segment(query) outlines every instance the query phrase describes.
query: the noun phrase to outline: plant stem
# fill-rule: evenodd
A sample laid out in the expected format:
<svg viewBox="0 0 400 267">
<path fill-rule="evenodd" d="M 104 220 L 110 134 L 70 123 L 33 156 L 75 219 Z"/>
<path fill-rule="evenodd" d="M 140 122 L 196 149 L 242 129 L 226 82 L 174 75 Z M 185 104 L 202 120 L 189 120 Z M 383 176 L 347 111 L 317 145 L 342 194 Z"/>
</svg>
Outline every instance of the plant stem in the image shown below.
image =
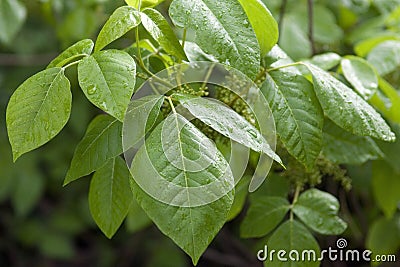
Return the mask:
<svg viewBox="0 0 400 267">
<path fill-rule="evenodd" d="M 172 99 L 171 97 L 165 97 L 167 98 L 172 110 L 174 114 L 178 114 L 177 113 L 173 104 Z"/>
<path fill-rule="evenodd" d="M 187 35 L 187 30 L 186 26 L 183 30 L 182 44 L 182 48 L 184 49 L 186 41 Z"/>
<path fill-rule="evenodd" d="M 290 220 L 292 221 L 294 217 L 293 210 L 294 205 L 297 203 L 298 199 L 301 189 L 301 185 L 297 185 L 296 188 L 295 192 L 291 206 L 290 216 Z"/>
<path fill-rule="evenodd" d="M 276 67 L 268 69 L 265 71 L 269 72 L 281 69 L 295 66 L 305 64 L 302 62 L 296 62 L 292 63 Z"/>
<path fill-rule="evenodd" d="M 81 63 L 81 60 L 77 60 L 77 61 L 72 62 L 68 64 L 63 67 L 64 70 L 70 67 L 79 63 L 80 61 Z"/>
</svg>

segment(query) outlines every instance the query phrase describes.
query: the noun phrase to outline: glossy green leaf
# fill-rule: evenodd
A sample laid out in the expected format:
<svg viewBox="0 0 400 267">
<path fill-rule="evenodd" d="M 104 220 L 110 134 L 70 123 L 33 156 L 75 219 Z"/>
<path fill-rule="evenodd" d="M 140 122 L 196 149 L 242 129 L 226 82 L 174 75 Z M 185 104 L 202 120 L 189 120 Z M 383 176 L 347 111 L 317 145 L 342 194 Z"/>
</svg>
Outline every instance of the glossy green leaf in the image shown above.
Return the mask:
<svg viewBox="0 0 400 267">
<path fill-rule="evenodd" d="M 270 147 L 266 140 L 256 128 L 240 115 L 220 102 L 204 98 L 180 94 L 174 94 L 173 97 L 179 100 L 179 102 L 197 118 L 217 131 L 227 137 L 257 152 L 264 153 L 279 163 L 282 164 L 281 160 Z"/>
<path fill-rule="evenodd" d="M 136 27 L 140 24 L 140 14 L 135 8 L 128 6 L 122 6 L 115 10 L 114 12 L 107 21 L 101 30 L 97 38 L 95 47 L 95 51 L 99 51 L 112 42 L 116 40 L 121 37 L 129 31 Z"/>
<path fill-rule="evenodd" d="M 152 222 L 150 219 L 141 207 L 140 207 L 135 198 L 133 198 L 129 211 L 127 215 L 125 223 L 126 223 L 126 228 L 128 232 L 133 233 L 137 232 L 144 229 L 152 224 Z"/>
<path fill-rule="evenodd" d="M 121 121 L 123 121 L 125 113 L 129 103 L 135 87 L 136 67 L 135 60 L 127 53 L 116 49 L 97 52 L 81 61 L 78 66 L 78 77 L 80 86 L 88 99 L 96 106 Z"/>
<path fill-rule="evenodd" d="M 207 54 L 195 43 L 194 42 L 186 41 L 185 44 L 184 50 L 190 62 L 201 61 L 205 61 L 218 62 L 218 61 L 214 56 Z"/>
<path fill-rule="evenodd" d="M 376 255 L 384 255 L 395 254 L 400 248 L 400 219 L 397 215 L 391 219 L 383 218 L 379 219 L 373 223 L 369 230 L 367 238 L 366 243 L 367 248 L 372 251 Z"/>
<path fill-rule="evenodd" d="M 99 115 L 91 122 L 85 135 L 77 146 L 69 169 L 64 182 L 65 185 L 79 178 L 87 175 L 99 169 L 111 159 L 121 154 L 122 152 L 122 123 L 108 115 Z"/>
<path fill-rule="evenodd" d="M 8 135 L 13 151 L 13 157 L 14 161 L 23 154 L 32 150 L 46 143 L 58 134 L 66 124 L 70 116 L 72 96 L 70 90 L 70 83 L 64 74 L 64 70 L 60 68 L 52 68 L 40 72 L 27 79 L 23 84 L 19 86 L 10 99 L 7 108 L 6 116 Z"/>
<path fill-rule="evenodd" d="M 104 234 L 109 238 L 111 238 L 119 228 L 126 216 L 133 198 L 129 180 L 130 175 L 129 170 L 124 160 L 119 157 L 115 157 L 107 162 L 104 166 L 96 171 L 91 181 L 88 195 L 90 212 L 96 223 Z"/>
<path fill-rule="evenodd" d="M 154 7 L 165 1 L 166 0 L 125 0 L 125 1 L 128 5 L 133 7 L 137 9 L 139 9 L 139 4 L 141 5 L 140 8 L 141 9 L 149 7 Z"/>
<path fill-rule="evenodd" d="M 161 13 L 154 9 L 145 9 L 140 13 L 143 26 L 149 33 L 166 52 L 174 56 L 180 60 L 188 60 L 182 47 L 170 26 L 166 20 Z"/>
<path fill-rule="evenodd" d="M 262 86 L 261 90 L 269 103 L 275 120 L 278 135 L 288 151 L 292 155 L 309 169 L 312 168 L 321 150 L 322 144 L 322 131 L 324 116 L 317 98 L 313 90 L 312 84 L 303 76 L 287 72 L 274 71 L 267 74 L 266 80 Z"/>
<path fill-rule="evenodd" d="M 277 229 L 270 238 L 267 243 L 268 250 L 267 252 L 268 256 L 271 250 L 279 251 L 282 250 L 287 251 L 283 257 L 286 261 L 278 258 L 276 252 L 273 256 L 273 258 L 268 257 L 264 264 L 265 267 L 273 266 L 276 267 L 317 267 L 321 264 L 317 261 L 320 255 L 320 249 L 317 242 L 309 231 L 300 223 L 295 220 L 288 220 Z M 292 258 L 297 260 L 291 260 L 289 253 L 293 250 L 298 251 L 300 255 L 292 254 Z M 303 251 L 306 260 L 302 260 Z"/>
<path fill-rule="evenodd" d="M 248 210 L 246 216 L 243 221 L 240 228 L 240 233 L 241 237 L 246 238 L 262 237 L 266 235 L 274 229 L 283 219 L 289 210 L 290 208 L 290 204 L 287 199 L 279 197 L 275 197 L 263 196 L 253 197 L 251 194 L 251 202 Z"/>
<path fill-rule="evenodd" d="M 61 54 L 51 61 L 47 68 L 58 67 L 62 67 L 68 63 L 72 61 L 81 57 L 88 56 L 92 53 L 94 45 L 93 41 L 89 39 L 84 39 L 74 44 L 61 53 Z"/>
<path fill-rule="evenodd" d="M 195 41 L 205 52 L 214 56 L 221 62 L 236 68 L 254 80 L 260 68 L 260 48 L 255 34 L 242 7 L 233 0 L 222 0 L 218 1 L 210 0 L 174 0 L 170 5 L 169 13 L 175 25 L 193 30 L 196 34 Z"/>
<path fill-rule="evenodd" d="M 387 218 L 391 218 L 394 214 L 398 208 L 400 201 L 400 174 L 395 172 L 393 168 L 389 164 L 384 161 L 373 161 L 372 178 L 372 188 L 373 194 L 379 207 L 384 213 Z"/>
<path fill-rule="evenodd" d="M 124 149 L 126 150 L 131 148 L 139 142 L 148 132 L 155 124 L 158 117 L 160 113 L 160 109 L 163 103 L 164 97 L 163 95 L 150 95 L 142 98 L 131 101 L 129 105 L 127 110 L 126 115 L 124 122 L 124 136 L 129 137 L 124 139 Z"/>
<path fill-rule="evenodd" d="M 316 189 L 310 189 L 301 194 L 298 200 L 293 207 L 293 212 L 309 227 L 313 230 L 321 234 L 330 235 L 338 235 L 343 233 L 347 227 L 347 224 L 337 216 L 339 209 L 339 202 L 333 195 Z"/>
<path fill-rule="evenodd" d="M 278 29 L 278 25 L 271 13 L 261 0 L 239 0 L 247 15 L 251 25 L 257 37 L 260 46 L 261 52 L 261 56 L 263 56 L 271 50 L 274 45 L 278 42 L 279 33 Z M 242 24 L 246 25 L 245 20 Z"/>
<path fill-rule="evenodd" d="M 356 136 L 349 133 L 340 128 L 330 121 L 326 121 L 324 126 L 323 141 L 323 154 L 330 160 L 335 163 L 342 164 L 348 164 L 359 165 L 371 160 L 375 160 L 383 157 L 383 153 L 371 137 Z"/>
<path fill-rule="evenodd" d="M 162 232 L 169 237 L 191 257 L 195 265 L 198 260 L 225 222 L 233 201 L 233 178 L 231 173 L 226 173 L 229 169 L 229 165 L 211 141 L 188 121 L 179 114 L 171 114 L 168 118 L 158 125 L 135 156 L 131 168 L 132 175 L 136 178 L 132 180 L 132 188 L 138 202 L 143 209 Z M 147 182 L 157 190 L 150 196 L 137 184 L 139 179 L 140 183 Z M 197 171 L 191 170 L 190 166 L 197 168 L 192 162 L 202 156 L 201 163 L 205 168 Z M 214 196 L 221 197 L 214 201 L 208 201 L 207 196 Z M 168 200 L 173 201 L 174 205 L 164 203 Z M 168 182 L 168 186 L 161 186 L 164 182 Z M 212 188 L 208 184 L 213 183 Z M 156 199 L 162 198 L 162 202 Z M 210 203 L 198 206 L 202 203 Z M 212 151 L 216 152 L 211 156 Z"/>
<path fill-rule="evenodd" d="M 380 114 L 351 89 L 333 77 L 325 71 L 313 65 L 307 64 L 306 65 L 312 73 L 314 84 L 314 89 L 326 116 L 343 129 L 357 135 L 369 136 L 386 141 L 395 141 L 395 136 L 388 125 L 383 119 Z"/>
<path fill-rule="evenodd" d="M 343 73 L 346 78 L 358 93 L 366 99 L 370 99 L 373 94 L 375 94 L 378 88 L 378 78 L 376 73 L 372 66 L 365 60 L 361 58 L 353 56 L 348 56 L 341 60 L 341 66 Z"/>
<path fill-rule="evenodd" d="M 11 43 L 11 42 L 22 26 L 25 20 L 27 11 L 24 5 L 19 2 L 21 1 L 15 0 L 0 0 L 0 41 L 7 44 Z"/>
<path fill-rule="evenodd" d="M 386 41 L 381 43 L 372 49 L 368 55 L 367 59 L 369 63 L 373 65 L 379 74 L 383 76 L 392 72 L 397 69 L 400 65 L 400 41 Z"/>
<path fill-rule="evenodd" d="M 319 67 L 324 70 L 329 70 L 333 68 L 339 64 L 341 60 L 341 56 L 340 56 L 337 54 L 332 52 L 329 52 L 317 55 L 316 55 L 311 58 L 311 60 L 305 62 L 308 62 L 314 65 Z"/>
</svg>

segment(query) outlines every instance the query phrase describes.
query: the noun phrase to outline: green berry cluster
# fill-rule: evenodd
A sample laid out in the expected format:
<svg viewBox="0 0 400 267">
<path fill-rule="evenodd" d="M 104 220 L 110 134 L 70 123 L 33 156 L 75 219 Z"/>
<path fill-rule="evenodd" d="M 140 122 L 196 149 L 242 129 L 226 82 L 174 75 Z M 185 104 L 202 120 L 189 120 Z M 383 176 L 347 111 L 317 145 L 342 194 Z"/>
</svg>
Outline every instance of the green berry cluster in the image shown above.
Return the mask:
<svg viewBox="0 0 400 267">
<path fill-rule="evenodd" d="M 278 143 L 277 152 L 286 163 L 286 170 L 282 170 L 281 166 L 275 165 L 275 171 L 281 172 L 282 176 L 286 177 L 290 182 L 290 183 L 296 187 L 298 186 L 302 188 L 307 185 L 313 187 L 318 185 L 322 183 L 323 179 L 333 179 L 341 184 L 342 187 L 346 190 L 350 190 L 352 186 L 351 183 L 351 179 L 346 175 L 347 171 L 339 165 L 329 160 L 322 155 L 318 157 L 312 170 L 307 170 L 303 165 L 290 155 L 280 142 Z"/>
</svg>

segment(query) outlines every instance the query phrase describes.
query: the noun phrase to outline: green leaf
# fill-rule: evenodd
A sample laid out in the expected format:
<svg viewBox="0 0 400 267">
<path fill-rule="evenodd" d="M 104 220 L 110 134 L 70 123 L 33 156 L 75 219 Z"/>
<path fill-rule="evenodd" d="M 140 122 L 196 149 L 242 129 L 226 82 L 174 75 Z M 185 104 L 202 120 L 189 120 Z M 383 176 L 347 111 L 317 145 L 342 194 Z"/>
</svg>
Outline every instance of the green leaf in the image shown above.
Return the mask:
<svg viewBox="0 0 400 267">
<path fill-rule="evenodd" d="M 139 9 L 139 4 L 141 3 L 140 9 L 141 7 L 141 9 L 149 7 L 154 7 L 165 1 L 166 0 L 125 0 L 125 1 L 128 5 L 133 7 L 137 9 Z"/>
<path fill-rule="evenodd" d="M 378 89 L 378 78 L 376 73 L 372 66 L 365 60 L 361 58 L 353 56 L 346 56 L 341 62 L 341 66 L 343 73 L 346 78 L 358 93 L 366 99 L 370 99 L 372 95 L 374 95 Z"/>
<path fill-rule="evenodd" d="M 393 122 L 400 123 L 400 112 L 398 112 L 400 108 L 400 96 L 398 91 L 390 84 L 385 80 L 379 76 L 379 89 L 382 91 L 378 91 L 377 94 L 373 95 L 370 100 L 371 104 L 375 106 L 385 117 Z"/>
<path fill-rule="evenodd" d="M 248 193 L 248 189 L 250 182 L 250 177 L 242 177 L 235 187 L 235 195 L 233 203 L 231 208 L 229 212 L 227 221 L 231 221 L 232 220 L 240 214 L 245 204 Z"/>
<path fill-rule="evenodd" d="M 126 228 L 128 232 L 133 233 L 140 231 L 152 224 L 152 222 L 150 219 L 141 207 L 140 207 L 135 198 L 133 198 L 129 211 L 126 218 Z"/>
<path fill-rule="evenodd" d="M 117 156 L 109 161 L 101 168 L 95 172 L 91 181 L 88 195 L 90 211 L 96 223 L 105 235 L 109 238 L 113 236 L 120 226 L 128 213 L 133 197 L 129 180 L 130 174 L 125 162 L 123 159 Z"/>
<path fill-rule="evenodd" d="M 111 159 L 119 155 L 123 152 L 122 145 L 122 123 L 108 115 L 99 115 L 91 122 L 85 135 L 77 146 L 69 169 L 64 182 L 65 185 L 79 178 L 89 174 L 99 169 Z"/>
<path fill-rule="evenodd" d="M 221 153 L 216 149 L 215 144 L 189 122 L 179 114 L 172 114 L 159 124 L 136 155 L 131 166 L 132 180 L 132 188 L 138 202 L 147 214 L 162 232 L 169 237 L 188 254 L 192 257 L 193 263 L 197 263 L 199 258 L 219 231 L 225 222 L 233 201 L 233 193 L 234 181 L 228 164 Z M 155 189 L 151 196 L 143 190 L 149 190 L 149 185 Z M 192 168 L 198 168 L 194 160 L 205 168 L 196 171 Z M 217 200 L 212 201 L 213 196 L 217 196 Z M 168 200 L 168 204 L 164 203 Z"/>
<path fill-rule="evenodd" d="M 189 61 L 192 62 L 199 61 L 203 61 L 218 62 L 218 60 L 213 56 L 205 53 L 196 43 L 188 41 L 186 41 L 185 44 L 184 50 L 186 55 L 187 55 Z"/>
<path fill-rule="evenodd" d="M 333 68 L 339 64 L 341 60 L 341 56 L 338 55 L 338 54 L 331 52 L 327 52 L 329 53 L 325 53 L 313 56 L 310 61 L 305 61 L 319 67 L 324 70 L 329 70 Z"/>
<path fill-rule="evenodd" d="M 374 222 L 370 228 L 367 238 L 366 243 L 367 248 L 371 250 L 375 255 L 382 255 L 395 254 L 400 248 L 400 219 L 397 215 L 391 219 L 381 218 Z"/>
<path fill-rule="evenodd" d="M 261 0 L 239 0 L 240 3 L 245 11 L 253 29 L 254 29 L 256 35 L 260 46 L 261 52 L 261 56 L 263 56 L 271 50 L 272 48 L 278 41 L 279 34 L 278 25 L 271 13 Z M 242 22 L 247 25 L 245 21 Z"/>
<path fill-rule="evenodd" d="M 243 221 L 240 227 L 240 233 L 241 237 L 246 238 L 250 238 L 261 237 L 266 235 L 274 229 L 283 219 L 289 210 L 290 208 L 290 204 L 287 199 L 279 197 L 275 197 L 263 196 L 253 197 L 251 194 L 251 203 L 247 212 L 246 216 Z"/>
<path fill-rule="evenodd" d="M 312 87 L 312 84 L 303 76 L 287 72 L 274 71 L 268 74 L 261 90 L 269 103 L 275 120 L 278 135 L 290 154 L 292 155 L 308 169 L 312 168 L 322 148 L 322 141 L 323 113 Z"/>
<path fill-rule="evenodd" d="M 220 102 L 204 98 L 181 94 L 173 94 L 173 98 L 175 98 L 197 118 L 215 130 L 227 137 L 257 152 L 263 153 L 270 157 L 282 165 L 282 162 L 278 155 L 272 150 L 267 142 L 260 132 L 256 128 L 240 115 Z"/>
<path fill-rule="evenodd" d="M 326 116 L 343 129 L 357 135 L 369 136 L 386 141 L 395 141 L 395 136 L 388 125 L 383 119 L 380 114 L 376 112 L 373 108 L 351 89 L 333 77 L 328 73 L 317 67 L 309 64 L 304 64 L 308 67 L 312 74 L 314 82 L 314 89 Z"/>
<path fill-rule="evenodd" d="M 400 201 L 400 174 L 395 172 L 387 162 L 383 161 L 374 161 L 372 167 L 373 165 L 372 174 L 372 188 L 373 194 L 379 207 L 384 213 L 387 218 L 391 218 L 394 214 L 398 208 Z"/>
<path fill-rule="evenodd" d="M 161 13 L 154 9 L 145 9 L 140 13 L 142 22 L 142 24 L 144 27 L 158 44 L 169 54 L 174 56 L 180 60 L 188 60 L 182 47 L 170 26 L 166 20 Z"/>
<path fill-rule="evenodd" d="M 398 173 L 400 174 L 400 164 L 398 164 L 400 161 L 400 153 L 397 152 L 400 151 L 400 139 L 395 139 L 397 140 L 393 143 L 389 143 L 381 141 L 377 141 L 380 148 L 383 152 L 385 156 L 384 155 L 384 160 Z M 392 122 L 391 126 L 396 135 L 396 136 L 400 136 L 400 125 L 398 124 L 393 124 Z"/>
<path fill-rule="evenodd" d="M 51 61 L 47 68 L 59 67 L 63 67 L 66 64 L 80 57 L 88 56 L 92 53 L 94 45 L 93 41 L 89 39 L 84 39 L 74 44 L 61 53 L 61 54 Z"/>
<path fill-rule="evenodd" d="M 268 249 L 267 254 L 272 250 L 278 251 L 282 250 L 286 251 L 286 255 L 283 256 L 288 260 L 284 261 L 278 259 L 276 253 L 273 258 L 268 257 L 264 264 L 267 267 L 271 266 L 278 267 L 318 267 L 319 265 L 318 259 L 320 255 L 320 249 L 317 242 L 309 231 L 300 223 L 295 220 L 288 220 L 279 227 L 273 234 L 268 241 L 267 244 Z M 299 252 L 298 260 L 294 261 L 291 260 L 288 254 L 292 249 Z M 304 251 L 306 259 L 305 262 L 301 260 Z M 296 254 L 291 255 L 296 258 Z"/>
<path fill-rule="evenodd" d="M 25 6 L 20 3 L 19 1 L 15 0 L 0 0 L 0 41 L 6 44 L 10 44 L 22 26 L 25 20 L 26 16 L 26 10 Z"/>
<path fill-rule="evenodd" d="M 123 135 L 128 138 L 124 138 L 124 151 L 133 147 L 148 133 L 155 124 L 158 117 L 160 113 L 160 109 L 163 103 L 164 97 L 163 95 L 150 95 L 131 101 L 127 110 L 124 122 Z"/>
<path fill-rule="evenodd" d="M 354 48 L 355 51 L 358 56 L 363 57 L 367 56 L 371 50 L 379 44 L 386 41 L 391 40 L 395 40 L 400 41 L 400 37 L 395 35 L 391 32 L 386 32 L 388 33 L 383 33 L 382 35 L 366 39 L 357 43 Z"/>
<path fill-rule="evenodd" d="M 392 72 L 397 69 L 400 65 L 400 41 L 386 41 L 381 43 L 372 49 L 368 55 L 367 59 L 369 63 L 373 65 L 379 74 L 383 76 Z"/>
<path fill-rule="evenodd" d="M 70 90 L 70 84 L 68 80 L 65 76 L 63 68 L 52 68 L 40 72 L 30 77 L 21 85 L 17 89 L 11 97 L 8 104 L 6 115 L 7 126 L 9 139 L 13 150 L 13 158 L 15 162 L 21 155 L 34 149 L 46 143 L 58 134 L 66 124 L 70 116 L 72 96 Z"/>
<path fill-rule="evenodd" d="M 218 1 L 210 0 L 175 0 L 170 4 L 169 14 L 175 25 L 187 28 L 195 32 L 195 42 L 203 49 L 205 53 L 213 55 L 221 62 L 236 68 L 241 71 L 252 79 L 254 79 L 259 71 L 260 67 L 260 48 L 255 34 L 242 7 L 232 0 L 222 0 Z"/>
<path fill-rule="evenodd" d="M 321 234 L 328 235 L 338 235 L 343 233 L 347 227 L 347 224 L 337 216 L 339 209 L 339 202 L 333 195 L 316 189 L 310 189 L 301 194 L 297 202 L 294 204 L 293 211 L 305 224 L 313 230 Z"/>
<path fill-rule="evenodd" d="M 78 66 L 78 75 L 79 83 L 85 95 L 94 105 L 118 119 L 122 122 L 135 87 L 136 65 L 134 59 L 127 53 L 116 49 L 97 52 L 81 61 Z"/>
<path fill-rule="evenodd" d="M 103 27 L 100 32 L 96 41 L 95 51 L 99 51 L 112 42 L 123 36 L 125 34 L 132 29 L 136 27 L 140 24 L 140 14 L 135 8 L 128 6 L 122 6 L 115 10 Z"/>
<path fill-rule="evenodd" d="M 330 160 L 335 163 L 342 164 L 360 165 L 370 160 L 380 159 L 383 155 L 383 153 L 376 144 L 372 138 L 368 137 L 356 136 L 349 133 L 340 128 L 330 121 L 326 121 L 324 125 L 323 144 L 323 154 Z"/>
</svg>

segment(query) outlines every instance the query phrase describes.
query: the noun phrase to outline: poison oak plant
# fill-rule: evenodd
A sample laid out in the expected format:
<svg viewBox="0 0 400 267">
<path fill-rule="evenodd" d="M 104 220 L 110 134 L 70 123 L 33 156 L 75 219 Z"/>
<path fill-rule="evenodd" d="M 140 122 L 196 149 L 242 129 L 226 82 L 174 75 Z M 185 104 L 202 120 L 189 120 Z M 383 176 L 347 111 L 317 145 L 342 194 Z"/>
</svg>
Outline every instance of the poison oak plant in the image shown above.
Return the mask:
<svg viewBox="0 0 400 267">
<path fill-rule="evenodd" d="M 94 118 L 76 149 L 64 185 L 93 173 L 89 191 L 90 210 L 96 223 L 107 237 L 112 237 L 128 214 L 150 220 L 190 256 L 195 264 L 224 224 L 239 215 L 249 194 L 250 205 L 239 229 L 243 238 L 268 237 L 267 246 L 276 249 L 321 251 L 313 234 L 341 235 L 348 225 L 338 215 L 339 203 L 335 196 L 315 188 L 326 175 L 340 180 L 345 188 L 349 188 L 349 181 L 338 164 L 359 164 L 384 156 L 376 141 L 384 147 L 395 140 L 395 135 L 380 114 L 393 122 L 400 122 L 399 115 L 387 102 L 400 103 L 396 90 L 382 77 L 400 65 L 398 55 L 399 41 L 385 41 L 375 48 L 358 47 L 359 56 L 341 56 L 331 53 L 316 56 L 309 60 L 294 62 L 278 45 L 278 24 L 261 0 L 173 0 L 169 8 L 169 16 L 174 26 L 154 7 L 162 1 L 127 1 L 128 5 L 116 9 L 102 28 L 95 43 L 90 38 L 77 42 L 51 61 L 47 68 L 27 79 L 13 94 L 8 104 L 6 116 L 8 133 L 14 160 L 48 142 L 62 130 L 70 116 L 72 98 L 69 79 L 65 75 L 66 69 L 77 67 L 79 84 L 87 99 L 105 113 Z M 236 74 L 225 78 L 224 84 L 218 86 L 209 81 L 210 75 L 203 82 L 185 84 L 184 69 L 209 61 L 210 71 L 221 62 L 227 70 L 237 70 Z M 244 177 L 235 177 L 227 150 L 236 144 L 252 149 Z M 173 186 L 147 185 L 170 199 L 170 203 L 151 194 L 138 182 L 156 177 L 185 189 L 176 192 Z M 266 118 L 257 117 L 257 110 L 272 116 L 276 124 L 268 130 L 278 135 L 277 155 L 274 151 L 274 138 L 267 138 L 261 124 Z M 263 185 L 251 178 L 260 162 L 271 167 L 271 160 L 263 162 L 262 157 L 275 160 L 271 173 Z M 113 42 L 126 34 L 135 36 L 135 42 L 124 49 L 114 48 Z M 128 136 L 129 147 L 139 151 L 128 161 L 123 137 Z M 153 82 L 154 94 L 141 96 L 146 79 Z M 389 216 L 394 214 L 397 201 L 381 205 Z M 172 84 L 166 77 L 181 67 L 175 78 L 182 81 Z M 382 63 L 382 52 L 398 56 Z M 301 266 L 297 262 L 283 262 L 278 266 Z M 200 202 L 204 196 L 215 196 L 213 201 Z M 319 266 L 319 261 L 312 261 L 303 266 Z M 254 105 L 246 101 L 258 95 Z M 184 116 L 188 111 L 194 119 L 190 121 Z M 144 29 L 149 39 L 140 38 Z M 164 69 L 165 76 L 155 74 Z M 133 127 L 135 134 L 126 133 Z M 163 85 L 171 90 L 159 90 Z M 198 193 L 189 189 L 199 187 Z M 216 187 L 207 186 L 218 181 Z"/>
</svg>

